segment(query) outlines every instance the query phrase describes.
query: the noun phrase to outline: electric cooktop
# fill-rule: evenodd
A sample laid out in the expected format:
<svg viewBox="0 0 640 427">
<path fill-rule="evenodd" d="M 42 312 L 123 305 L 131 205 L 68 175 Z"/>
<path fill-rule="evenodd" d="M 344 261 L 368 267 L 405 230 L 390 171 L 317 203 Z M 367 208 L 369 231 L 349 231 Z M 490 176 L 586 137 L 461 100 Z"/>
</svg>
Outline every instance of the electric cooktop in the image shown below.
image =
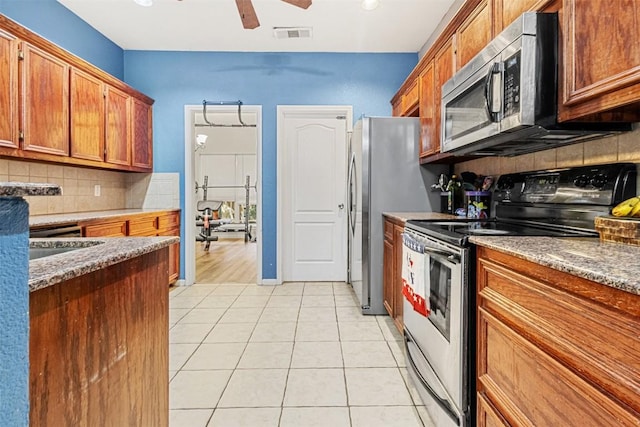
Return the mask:
<svg viewBox="0 0 640 427">
<path fill-rule="evenodd" d="M 581 230 L 564 227 L 555 227 L 545 224 L 522 223 L 492 219 L 482 220 L 461 218 L 457 220 L 450 220 L 446 221 L 436 220 L 407 220 L 407 227 L 427 235 L 447 241 L 454 244 L 463 246 L 467 244 L 469 236 L 539 236 L 562 237 L 598 237 L 597 232 L 589 230 Z"/>
</svg>

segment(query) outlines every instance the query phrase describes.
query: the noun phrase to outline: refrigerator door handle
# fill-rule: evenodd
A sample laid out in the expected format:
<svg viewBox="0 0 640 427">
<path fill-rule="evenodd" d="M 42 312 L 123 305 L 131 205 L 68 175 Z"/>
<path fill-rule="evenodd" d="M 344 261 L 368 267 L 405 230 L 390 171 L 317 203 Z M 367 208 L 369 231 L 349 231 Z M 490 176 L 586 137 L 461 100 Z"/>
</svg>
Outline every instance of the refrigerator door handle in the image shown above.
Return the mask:
<svg viewBox="0 0 640 427">
<path fill-rule="evenodd" d="M 349 216 L 351 232 L 352 235 L 355 235 L 356 217 L 357 201 L 357 183 L 356 166 L 356 162 L 355 153 L 352 153 L 351 158 L 349 169 L 349 183 L 350 191 L 349 193 L 350 197 L 349 204 Z"/>
</svg>

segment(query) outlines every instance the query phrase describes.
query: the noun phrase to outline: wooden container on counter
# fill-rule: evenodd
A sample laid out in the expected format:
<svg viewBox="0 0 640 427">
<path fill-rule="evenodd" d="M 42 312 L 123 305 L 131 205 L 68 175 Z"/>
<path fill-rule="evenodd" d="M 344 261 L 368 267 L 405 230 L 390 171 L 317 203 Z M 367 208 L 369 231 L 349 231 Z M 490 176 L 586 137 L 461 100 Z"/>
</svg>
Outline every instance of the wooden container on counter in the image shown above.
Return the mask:
<svg viewBox="0 0 640 427">
<path fill-rule="evenodd" d="M 630 244 L 636 245 L 640 245 L 640 218 L 618 217 L 595 217 L 595 229 L 599 232 L 601 241 L 607 241 Z"/>
</svg>

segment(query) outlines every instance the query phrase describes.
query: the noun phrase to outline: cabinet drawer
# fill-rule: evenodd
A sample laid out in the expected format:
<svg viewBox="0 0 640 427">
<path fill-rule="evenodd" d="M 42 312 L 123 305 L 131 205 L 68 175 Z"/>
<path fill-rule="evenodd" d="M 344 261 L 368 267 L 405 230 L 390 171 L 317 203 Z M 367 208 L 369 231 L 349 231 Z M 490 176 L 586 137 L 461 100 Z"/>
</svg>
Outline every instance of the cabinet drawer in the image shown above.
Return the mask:
<svg viewBox="0 0 640 427">
<path fill-rule="evenodd" d="M 130 219 L 129 224 L 129 236 L 153 236 L 157 235 L 158 229 L 159 218 L 155 215 L 145 215 L 143 216 L 137 216 Z"/>
<path fill-rule="evenodd" d="M 103 222 L 92 224 L 85 225 L 82 227 L 83 231 L 83 237 L 122 237 L 127 236 L 127 220 L 116 220 L 118 221 Z"/>
<path fill-rule="evenodd" d="M 496 318 L 481 308 L 478 317 L 479 343 L 478 385 L 480 394 L 485 393 L 507 419 L 510 425 L 520 426 L 577 426 L 592 427 L 637 426 L 637 417 L 595 386 L 586 381 Z"/>
<path fill-rule="evenodd" d="M 172 212 L 167 214 L 163 214 L 158 217 L 158 229 L 161 231 L 172 229 L 180 226 L 180 212 Z"/>
</svg>

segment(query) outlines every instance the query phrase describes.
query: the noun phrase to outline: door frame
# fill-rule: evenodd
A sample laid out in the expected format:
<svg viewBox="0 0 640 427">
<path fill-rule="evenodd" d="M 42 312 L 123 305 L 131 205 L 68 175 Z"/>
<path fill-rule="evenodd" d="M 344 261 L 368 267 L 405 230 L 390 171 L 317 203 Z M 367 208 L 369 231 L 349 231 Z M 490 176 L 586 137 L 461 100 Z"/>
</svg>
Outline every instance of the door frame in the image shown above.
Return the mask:
<svg viewBox="0 0 640 427">
<path fill-rule="evenodd" d="M 184 185 L 185 203 L 184 222 L 185 274 L 184 284 L 188 286 L 195 283 L 196 275 L 196 262 L 195 245 L 196 229 L 195 222 L 191 222 L 189 218 L 195 219 L 195 190 L 194 186 L 195 178 L 195 135 L 193 131 L 194 127 L 194 114 L 202 112 L 203 105 L 185 105 L 184 109 L 185 137 L 184 145 L 185 149 Z M 262 273 L 262 192 L 262 105 L 242 105 L 243 112 L 256 114 L 256 157 L 256 244 L 256 272 L 257 284 L 263 284 Z M 237 106 L 207 106 L 207 112 L 237 112 Z"/>
<path fill-rule="evenodd" d="M 282 251 L 283 229 L 282 207 L 283 203 L 282 199 L 284 182 L 282 182 L 284 159 L 285 159 L 284 146 L 284 123 L 286 118 L 297 118 L 314 117 L 323 118 L 341 116 L 346 116 L 346 145 L 348 151 L 349 147 L 348 136 L 353 127 L 353 106 L 349 105 L 277 105 L 277 216 L 277 273 L 276 282 L 281 285 L 282 281 L 283 260 Z M 346 251 L 347 236 L 345 232 L 344 239 L 345 249 Z"/>
</svg>

